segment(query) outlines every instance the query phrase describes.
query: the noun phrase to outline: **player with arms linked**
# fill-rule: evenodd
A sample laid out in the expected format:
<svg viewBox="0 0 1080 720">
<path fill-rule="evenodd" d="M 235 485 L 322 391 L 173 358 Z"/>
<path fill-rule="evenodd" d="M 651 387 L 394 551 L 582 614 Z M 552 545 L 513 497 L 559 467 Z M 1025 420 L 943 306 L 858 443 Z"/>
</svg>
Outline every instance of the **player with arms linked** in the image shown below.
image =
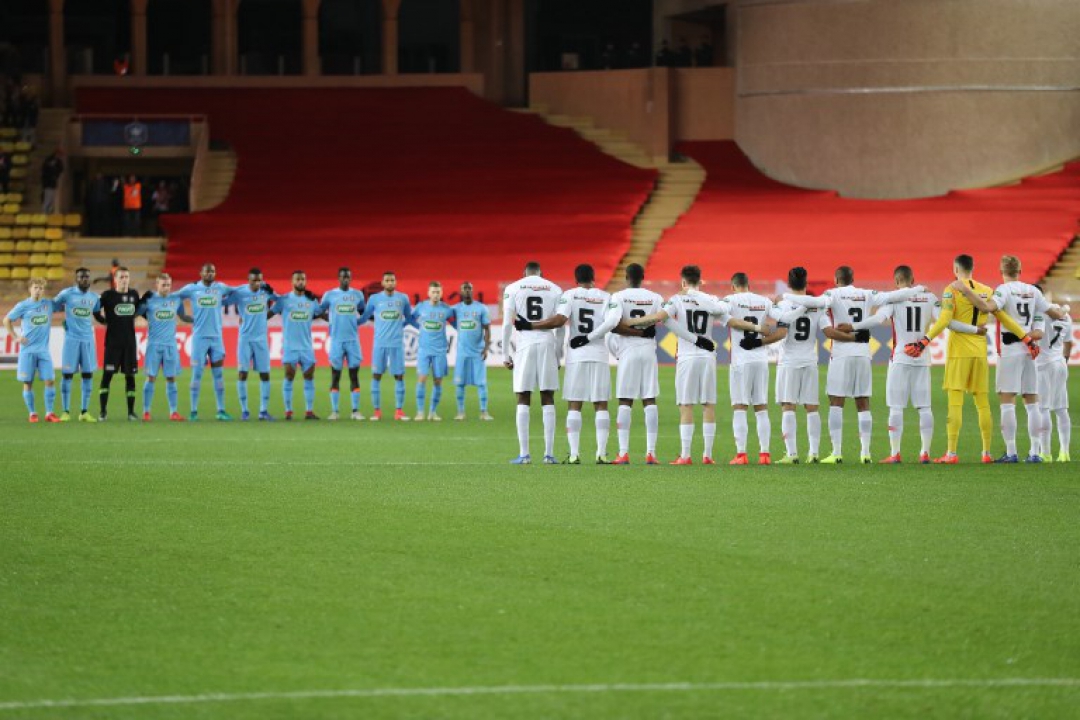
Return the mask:
<svg viewBox="0 0 1080 720">
<path fill-rule="evenodd" d="M 253 370 L 260 375 L 260 406 L 258 417 L 259 421 L 274 421 L 268 410 L 271 390 L 270 377 L 270 358 L 267 321 L 271 304 L 278 299 L 272 288 L 264 282 L 262 270 L 253 266 L 248 273 L 248 283 L 235 289 L 226 296 L 225 303 L 236 307 L 240 322 L 237 344 L 237 354 L 238 374 L 237 387 L 241 410 L 241 421 L 250 420 L 247 386 L 248 373 Z"/>
<path fill-rule="evenodd" d="M 175 380 L 181 369 L 176 333 L 177 318 L 191 323 L 191 318 L 183 313 L 183 301 L 171 293 L 172 281 L 170 275 L 163 273 L 157 278 L 155 291 L 148 291 L 143 295 L 137 313 L 148 320 L 148 334 L 144 367 L 147 378 L 143 390 L 143 421 L 151 421 L 151 409 L 158 371 L 164 372 L 166 381 L 166 393 L 171 421 L 177 422 L 185 420 L 178 412 L 178 391 Z"/>
<path fill-rule="evenodd" d="M 365 308 L 364 296 L 362 291 L 351 288 L 351 270 L 347 267 L 340 267 L 338 273 L 339 286 L 325 293 L 320 304 L 320 312 L 329 317 L 329 356 L 332 374 L 330 394 L 331 402 L 331 412 L 327 419 L 336 421 L 339 417 L 340 397 L 339 392 L 342 368 L 347 364 L 351 390 L 351 419 L 357 421 L 365 419 L 360 410 L 359 369 L 363 357 L 358 337 L 358 325 Z"/>
<path fill-rule="evenodd" d="M 94 313 L 95 320 L 106 326 L 104 370 L 99 386 L 100 420 L 106 421 L 111 381 L 115 373 L 124 374 L 128 417 L 131 422 L 139 419 L 135 412 L 136 387 L 135 376 L 138 371 L 138 351 L 135 330 L 135 318 L 141 299 L 137 291 L 129 287 L 131 274 L 127 268 L 120 266 L 114 275 L 115 288 L 107 290 L 101 296 L 101 310 Z"/>
<path fill-rule="evenodd" d="M 47 422 L 61 421 L 52 411 L 55 401 L 54 368 L 49 348 L 53 307 L 52 301 L 43 297 L 47 281 L 42 278 L 32 278 L 29 282 L 29 297 L 17 303 L 4 318 L 3 326 L 19 346 L 17 378 L 23 385 L 23 399 L 29 413 L 29 423 L 39 423 L 33 391 L 34 376 L 40 377 L 44 384 L 44 400 Z M 19 330 L 14 327 L 14 322 L 20 322 Z"/>
<path fill-rule="evenodd" d="M 486 305 L 473 300 L 473 285 L 469 282 L 464 282 L 460 287 L 461 302 L 453 307 L 457 332 L 457 354 L 455 364 L 455 381 L 457 410 L 456 421 L 465 420 L 466 387 L 471 385 L 477 387 L 481 421 L 490 421 L 494 419 L 488 412 L 488 396 L 486 362 L 487 355 L 490 344 L 490 315 Z"/>
<path fill-rule="evenodd" d="M 70 420 L 70 403 L 73 380 L 75 372 L 81 373 L 81 408 L 79 422 L 97 422 L 88 411 L 92 392 L 93 375 L 97 368 L 97 357 L 93 323 L 93 313 L 100 310 L 100 296 L 91 290 L 91 278 L 89 270 L 83 266 L 75 270 L 75 285 L 63 290 L 53 299 L 54 312 L 65 312 L 64 328 L 65 334 L 62 355 L 62 373 L 61 390 L 62 412 L 60 420 L 66 422 Z"/>
</svg>

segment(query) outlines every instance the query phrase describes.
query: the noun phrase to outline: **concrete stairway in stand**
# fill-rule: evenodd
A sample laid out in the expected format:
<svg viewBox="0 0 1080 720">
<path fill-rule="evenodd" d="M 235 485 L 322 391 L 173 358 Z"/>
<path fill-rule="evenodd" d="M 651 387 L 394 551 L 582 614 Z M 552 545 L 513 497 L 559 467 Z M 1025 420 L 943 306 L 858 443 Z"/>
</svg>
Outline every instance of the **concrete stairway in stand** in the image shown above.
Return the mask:
<svg viewBox="0 0 1080 720">
<path fill-rule="evenodd" d="M 131 275 L 131 285 L 141 292 L 152 288 L 157 276 L 164 267 L 165 253 L 165 239 L 160 237 L 118 237 L 114 238 L 88 237 L 79 237 L 68 240 L 69 248 L 65 258 L 65 271 L 69 279 L 64 285 L 73 283 L 75 269 L 81 266 L 88 267 L 93 279 L 108 278 L 112 259 L 117 259 L 120 264 L 129 268 Z M 109 286 L 103 283 L 96 283 L 93 289 L 99 292 Z M 174 283 L 186 284 L 190 279 L 174 279 Z"/>
<path fill-rule="evenodd" d="M 235 176 L 237 165 L 237 155 L 230 149 L 223 150 L 210 150 L 207 155 L 206 166 L 203 171 L 202 181 L 194 196 L 192 211 L 195 212 L 208 210 L 221 204 L 228 195 Z"/>
</svg>

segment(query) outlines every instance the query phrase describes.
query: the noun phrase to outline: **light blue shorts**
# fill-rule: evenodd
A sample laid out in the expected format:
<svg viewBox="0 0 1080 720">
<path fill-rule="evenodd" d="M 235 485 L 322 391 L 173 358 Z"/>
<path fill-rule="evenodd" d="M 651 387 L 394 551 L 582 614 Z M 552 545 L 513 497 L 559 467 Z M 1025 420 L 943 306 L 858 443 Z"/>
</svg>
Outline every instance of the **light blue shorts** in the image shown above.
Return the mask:
<svg viewBox="0 0 1080 720">
<path fill-rule="evenodd" d="M 65 337 L 62 353 L 62 370 L 63 374 L 92 373 L 98 369 L 97 364 L 96 344 L 93 339 L 81 340 Z"/>
<path fill-rule="evenodd" d="M 42 381 L 52 381 L 55 375 L 53 362 L 49 350 L 29 351 L 21 349 L 18 355 L 17 372 L 17 379 L 22 382 L 32 382 L 36 374 Z"/>
</svg>

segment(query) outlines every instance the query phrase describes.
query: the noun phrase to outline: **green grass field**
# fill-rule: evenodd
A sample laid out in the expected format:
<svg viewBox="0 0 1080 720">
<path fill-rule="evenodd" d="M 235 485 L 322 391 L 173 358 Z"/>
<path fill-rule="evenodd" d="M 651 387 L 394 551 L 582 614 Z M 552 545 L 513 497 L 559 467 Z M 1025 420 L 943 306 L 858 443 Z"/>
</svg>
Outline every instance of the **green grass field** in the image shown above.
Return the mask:
<svg viewBox="0 0 1080 720">
<path fill-rule="evenodd" d="M 158 388 L 158 421 L 28 426 L 15 379 L 7 374 L 0 418 L 4 454 L 0 484 L 0 718 L 661 718 L 765 717 L 1076 718 L 1080 707 L 1080 479 L 1074 465 L 979 466 L 975 410 L 968 406 L 959 466 L 633 467 L 510 467 L 516 446 L 508 372 L 491 372 L 493 423 L 166 423 L 163 388 Z M 671 368 L 662 375 L 660 459 L 672 460 L 678 446 Z M 876 368 L 875 456 L 887 451 L 884 368 Z M 718 459 L 733 454 L 729 410 L 719 416 Z M 905 456 L 915 458 L 918 441 L 915 413 L 908 411 Z M 848 409 L 846 455 L 857 458 L 854 408 Z M 936 453 L 944 450 L 945 400 L 938 396 Z M 329 372 L 320 368 L 317 411 L 326 415 Z M 644 421 L 635 412 L 633 458 L 644 454 Z M 592 453 L 591 411 L 586 411 L 583 450 Z M 540 455 L 540 413 L 534 413 L 534 458 Z M 111 410 L 118 419 L 124 401 L 116 381 Z M 453 416 L 453 389 L 443 398 L 443 417 Z M 774 418 L 774 454 L 781 450 L 778 411 Z M 201 410 L 211 418 L 212 397 L 206 386 Z M 275 381 L 272 411 L 281 414 L 280 389 Z M 1021 410 L 1020 448 L 1028 449 Z M 233 372 L 226 391 L 235 404 Z"/>
</svg>

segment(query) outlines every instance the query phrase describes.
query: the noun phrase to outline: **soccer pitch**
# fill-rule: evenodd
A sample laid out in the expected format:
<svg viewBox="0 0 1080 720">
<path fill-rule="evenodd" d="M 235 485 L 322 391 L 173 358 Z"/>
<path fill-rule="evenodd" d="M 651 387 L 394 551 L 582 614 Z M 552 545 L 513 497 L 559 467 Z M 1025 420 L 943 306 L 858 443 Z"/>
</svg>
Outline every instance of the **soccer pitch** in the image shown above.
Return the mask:
<svg viewBox="0 0 1080 720">
<path fill-rule="evenodd" d="M 734 452 L 728 408 L 718 412 L 717 467 L 643 467 L 644 420 L 635 409 L 631 466 L 508 466 L 516 450 L 509 371 L 490 372 L 493 422 L 394 423 L 390 422 L 166 423 L 164 387 L 158 388 L 154 423 L 123 422 L 123 381 L 114 379 L 108 424 L 27 425 L 15 377 L 6 374 L 0 416 L 4 453 L 0 486 L 0 718 L 354 718 L 1075 717 L 1080 703 L 1080 483 L 1075 465 L 981 466 L 975 408 L 966 408 L 959 467 L 917 466 L 917 415 L 908 410 L 903 466 L 726 467 Z M 662 369 L 660 459 L 673 460 L 679 445 L 672 368 Z M 874 458 L 888 454 L 883 367 L 875 367 Z M 854 406 L 848 406 L 844 457 L 859 457 Z M 935 455 L 945 450 L 945 400 L 937 390 Z M 316 412 L 327 415 L 329 371 L 319 368 Z M 592 411 L 585 410 L 583 459 L 593 455 Z M 541 456 L 540 410 L 533 408 L 533 458 Z M 773 408 L 773 456 L 780 457 L 779 408 Z M 199 414 L 212 419 L 213 397 L 207 382 Z M 443 397 L 442 417 L 455 414 L 452 385 Z M 277 373 L 270 411 L 283 414 Z M 236 415 L 234 371 L 228 371 L 227 394 Z M 558 454 L 567 452 L 559 402 Z M 366 371 L 362 376 L 363 412 L 370 412 Z M 411 369 L 405 410 L 414 413 Z M 805 424 L 800 410 L 800 454 L 805 455 Z M 720 371 L 720 398 L 726 398 L 727 369 Z M 181 380 L 181 408 L 186 412 L 186 374 Z M 1028 449 L 1022 416 L 1018 444 Z M 700 423 L 693 456 L 700 457 Z"/>
</svg>

